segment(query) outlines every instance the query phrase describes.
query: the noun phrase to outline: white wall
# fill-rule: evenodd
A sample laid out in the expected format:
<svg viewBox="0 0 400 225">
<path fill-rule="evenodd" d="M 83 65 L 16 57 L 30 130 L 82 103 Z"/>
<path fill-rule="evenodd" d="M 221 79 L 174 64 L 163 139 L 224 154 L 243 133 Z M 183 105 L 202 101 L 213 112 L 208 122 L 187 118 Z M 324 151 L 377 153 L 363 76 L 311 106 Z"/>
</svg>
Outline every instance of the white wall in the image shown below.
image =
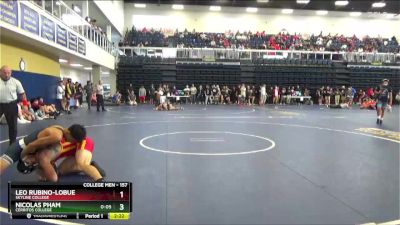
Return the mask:
<svg viewBox="0 0 400 225">
<path fill-rule="evenodd" d="M 113 81 L 111 76 L 109 75 L 107 75 L 101 74 L 101 79 L 104 85 L 105 84 L 111 84 Z"/>
<path fill-rule="evenodd" d="M 89 71 L 80 70 L 71 68 L 69 67 L 61 66 L 60 69 L 60 76 L 62 79 L 65 78 L 71 78 L 73 82 L 78 82 L 84 85 L 86 84 L 88 80 L 91 80 L 91 72 Z"/>
<path fill-rule="evenodd" d="M 113 0 L 109 1 L 99 0 L 94 0 L 94 2 L 99 8 L 102 12 L 117 30 L 121 35 L 123 34 L 124 24 L 124 2 L 121 0 Z"/>
<path fill-rule="evenodd" d="M 115 57 L 111 54 L 107 52 L 103 49 L 99 47 L 91 41 L 87 40 L 86 43 L 86 56 L 83 58 L 89 60 L 94 63 L 105 67 L 114 70 L 115 68 Z"/>
<path fill-rule="evenodd" d="M 277 9 L 261 9 L 256 13 L 247 13 L 244 8 L 222 7 L 221 12 L 210 12 L 206 6 L 185 6 L 185 10 L 172 10 L 170 5 L 153 5 L 147 4 L 147 7 L 143 9 L 137 8 L 131 3 L 125 3 L 125 27 L 129 29 L 134 25 L 138 28 L 149 27 L 156 28 L 171 29 L 175 30 L 177 28 L 181 31 L 186 28 L 190 30 L 213 32 L 224 32 L 229 30 L 252 31 L 265 31 L 270 34 L 274 34 L 279 32 L 284 29 L 291 33 L 296 33 L 318 34 L 322 31 L 325 33 L 351 35 L 355 34 L 361 37 L 367 35 L 374 36 L 391 37 L 394 35 L 400 37 L 400 19 L 387 19 L 383 16 L 370 15 L 366 15 L 356 18 L 349 17 L 349 12 L 331 12 L 326 16 L 316 16 L 315 11 L 297 10 L 291 15 L 284 15 Z"/>
</svg>

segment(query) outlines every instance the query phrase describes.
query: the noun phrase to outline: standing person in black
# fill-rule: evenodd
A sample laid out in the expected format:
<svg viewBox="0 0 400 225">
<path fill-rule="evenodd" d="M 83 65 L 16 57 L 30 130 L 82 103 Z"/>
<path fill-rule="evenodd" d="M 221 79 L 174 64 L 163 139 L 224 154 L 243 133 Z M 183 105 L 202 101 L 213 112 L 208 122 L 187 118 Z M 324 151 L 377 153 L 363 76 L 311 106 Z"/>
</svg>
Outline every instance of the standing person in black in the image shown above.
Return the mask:
<svg viewBox="0 0 400 225">
<path fill-rule="evenodd" d="M 267 96 L 268 100 L 268 103 L 271 104 L 273 103 L 274 89 L 272 86 L 268 89 L 267 93 L 268 97 Z"/>
<path fill-rule="evenodd" d="M 84 87 L 84 91 L 86 95 L 86 101 L 88 105 L 88 110 L 92 109 L 91 108 L 91 102 L 93 91 L 93 86 L 91 82 L 92 81 L 87 81 L 87 83 Z"/>
<path fill-rule="evenodd" d="M 317 91 L 318 101 L 319 105 L 321 106 L 323 105 L 324 93 L 324 86 L 320 87 L 322 88 L 319 88 L 319 96 Z"/>
<path fill-rule="evenodd" d="M 324 101 L 324 104 L 327 106 L 325 107 L 329 107 L 328 103 L 328 99 L 327 101 L 329 95 L 328 94 L 328 87 L 327 87 L 323 89 L 322 92 L 323 97 Z"/>
<path fill-rule="evenodd" d="M 76 89 L 76 95 L 75 97 L 79 103 L 79 107 L 82 107 L 83 99 L 83 89 L 81 84 L 79 82 Z"/>
<path fill-rule="evenodd" d="M 211 99 L 212 93 L 211 89 L 210 89 L 209 85 L 207 85 L 205 91 L 205 105 L 207 105 L 209 101 L 212 103 Z"/>
<path fill-rule="evenodd" d="M 236 104 L 240 104 L 240 98 L 241 92 L 240 94 L 241 90 L 240 92 L 241 85 L 238 85 L 236 88 L 235 94 Z"/>
<path fill-rule="evenodd" d="M 230 91 L 230 99 L 231 103 L 236 104 L 237 100 L 236 95 L 237 91 L 236 90 L 236 86 L 232 86 L 231 90 Z"/>
<path fill-rule="evenodd" d="M 197 93 L 196 99 L 196 103 L 199 104 L 203 104 L 204 100 L 204 90 L 202 85 L 200 85 Z"/>
<path fill-rule="evenodd" d="M 250 101 L 250 105 L 254 105 L 256 95 L 255 94 L 255 89 L 254 85 L 250 87 L 250 95 L 249 99 Z"/>
<path fill-rule="evenodd" d="M 251 99 L 251 95 L 252 95 L 250 86 L 248 85 L 246 89 L 246 97 L 245 101 L 247 105 L 251 105 L 250 101 Z"/>
<path fill-rule="evenodd" d="M 10 145 L 16 141 L 17 133 L 17 124 L 18 112 L 17 101 L 19 96 L 26 101 L 26 97 L 25 92 L 22 85 L 20 81 L 12 77 L 12 70 L 7 66 L 2 66 L 0 72 L 0 79 L 1 77 L 0 86 L 0 118 L 4 114 L 8 125 L 9 131 L 9 143 Z"/>
<path fill-rule="evenodd" d="M 286 102 L 286 89 L 284 86 L 281 90 L 280 97 L 280 105 L 284 105 Z"/>
<path fill-rule="evenodd" d="M 172 96 L 179 96 L 178 90 L 177 89 L 175 85 L 171 88 L 172 89 L 167 90 L 167 95 L 168 97 L 168 93 Z M 175 98 L 173 98 L 169 100 L 171 104 L 172 102 L 173 104 L 177 102 L 177 99 Z"/>
<path fill-rule="evenodd" d="M 231 97 L 231 91 L 228 86 L 225 86 L 225 90 L 226 96 L 225 100 L 226 104 L 231 104 L 231 100 L 230 95 Z"/>
<path fill-rule="evenodd" d="M 376 104 L 377 112 L 377 124 L 382 124 L 386 107 L 391 107 L 392 103 L 392 98 L 393 98 L 392 94 L 392 90 L 389 86 L 389 80 L 384 78 L 381 85 L 377 87 L 378 94 L 377 99 L 377 106 Z"/>
<path fill-rule="evenodd" d="M 221 96 L 220 94 L 220 98 L 219 100 L 220 104 L 225 104 L 226 94 L 226 90 L 225 86 L 222 86 L 221 91 L 220 89 Z"/>
<path fill-rule="evenodd" d="M 154 102 L 155 98 L 155 91 L 154 84 L 151 84 L 151 86 L 149 90 L 149 96 L 150 104 L 153 105 L 155 101 Z"/>
<path fill-rule="evenodd" d="M 346 90 L 345 86 L 342 86 L 340 90 L 340 103 L 345 103 L 345 96 L 346 98 L 345 91 Z"/>
<path fill-rule="evenodd" d="M 259 104 L 260 98 L 260 88 L 258 85 L 257 87 L 253 86 L 253 89 L 255 97 L 254 103 L 255 101 L 258 105 Z"/>
<path fill-rule="evenodd" d="M 212 88 L 212 96 L 211 100 L 212 98 L 211 104 L 219 104 L 219 91 L 217 87 L 217 85 L 213 85 Z"/>
</svg>

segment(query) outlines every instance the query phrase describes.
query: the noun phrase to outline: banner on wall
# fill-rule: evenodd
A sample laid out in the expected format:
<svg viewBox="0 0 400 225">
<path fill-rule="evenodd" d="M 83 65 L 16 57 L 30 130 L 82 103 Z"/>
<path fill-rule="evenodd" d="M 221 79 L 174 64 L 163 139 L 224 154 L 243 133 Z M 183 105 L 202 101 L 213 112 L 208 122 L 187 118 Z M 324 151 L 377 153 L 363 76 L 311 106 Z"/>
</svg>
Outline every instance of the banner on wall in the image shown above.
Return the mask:
<svg viewBox="0 0 400 225">
<path fill-rule="evenodd" d="M 67 30 L 59 25 L 57 25 L 56 34 L 57 43 L 65 47 L 67 47 Z"/>
<path fill-rule="evenodd" d="M 78 38 L 78 52 L 81 54 L 86 55 L 86 44 L 85 42 L 82 38 Z"/>
<path fill-rule="evenodd" d="M 23 4 L 20 4 L 21 8 L 21 27 L 22 29 L 34 34 L 39 35 L 39 13 L 35 11 L 29 7 Z"/>
<path fill-rule="evenodd" d="M 18 26 L 18 6 L 17 1 L 0 1 L 0 20 L 15 26 Z"/>
<path fill-rule="evenodd" d="M 51 20 L 42 15 L 41 16 L 41 37 L 51 41 L 54 42 L 55 42 L 55 23 Z"/>
<path fill-rule="evenodd" d="M 19 26 L 19 17 L 21 22 L 20 25 L 21 29 L 40 36 L 45 39 L 56 43 L 62 46 L 79 53 L 79 54 L 86 55 L 86 43 L 84 39 L 62 27 L 52 20 L 31 8 L 23 3 L 16 0 L 0 0 L 0 21 L 8 23 L 15 26 Z"/>
<path fill-rule="evenodd" d="M 73 34 L 72 32 L 68 32 L 68 47 L 70 50 L 77 51 L 77 35 Z"/>
</svg>

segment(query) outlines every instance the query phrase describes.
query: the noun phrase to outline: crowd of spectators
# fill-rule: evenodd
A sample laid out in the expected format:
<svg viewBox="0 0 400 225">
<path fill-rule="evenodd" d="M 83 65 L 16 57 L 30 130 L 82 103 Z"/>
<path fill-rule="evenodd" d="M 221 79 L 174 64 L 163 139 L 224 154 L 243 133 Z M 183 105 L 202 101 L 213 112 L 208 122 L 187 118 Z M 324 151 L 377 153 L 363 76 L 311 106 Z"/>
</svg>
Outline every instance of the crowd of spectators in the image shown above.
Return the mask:
<svg viewBox="0 0 400 225">
<path fill-rule="evenodd" d="M 67 113 L 67 114 L 71 114 L 71 108 L 75 108 L 75 109 L 82 106 L 83 102 L 84 89 L 81 83 L 77 82 L 73 83 L 71 79 L 67 79 L 65 80 L 60 80 L 57 87 L 57 108 L 59 111 L 63 111 Z"/>
<path fill-rule="evenodd" d="M 45 103 L 44 98 L 39 96 L 39 97 L 32 98 L 29 100 L 23 100 L 19 101 L 17 105 L 18 109 L 18 115 L 17 122 L 20 124 L 24 124 L 47 119 L 57 119 L 57 118 L 61 113 L 56 107 L 54 104 Z M 3 115 L 0 119 L 0 123 L 4 124 L 6 123 L 5 116 Z"/>
<path fill-rule="evenodd" d="M 377 97 L 379 92 L 378 87 L 374 88 L 356 90 L 354 87 L 348 86 L 335 87 L 323 86 L 315 90 L 310 90 L 309 88 L 298 85 L 294 86 L 280 86 L 276 85 L 268 86 L 266 84 L 256 85 L 247 85 L 245 84 L 230 86 L 214 84 L 212 85 L 201 85 L 197 86 L 193 84 L 182 89 L 178 89 L 175 85 L 161 84 L 156 89 L 153 84 L 147 91 L 142 85 L 136 93 L 139 93 L 140 103 L 149 103 L 158 106 L 164 103 L 177 103 L 175 102 L 190 104 L 223 104 L 230 105 L 234 104 L 241 105 L 250 105 L 248 106 L 271 104 L 279 105 L 294 104 L 317 104 L 321 106 L 344 108 L 348 108 L 355 104 L 361 108 L 374 109 Z M 123 92 L 118 92 L 113 96 L 118 96 L 118 103 L 120 104 L 124 102 L 129 105 L 137 105 L 135 91 L 132 84 Z M 400 90 L 397 94 L 393 92 L 393 98 L 400 102 Z"/>
<path fill-rule="evenodd" d="M 90 40 L 92 34 L 93 35 L 96 40 L 98 38 L 97 35 L 101 35 L 102 37 L 106 39 L 106 32 L 102 30 L 102 28 L 96 24 L 97 20 L 93 18 L 87 17 L 85 17 L 85 21 L 86 21 L 90 24 L 91 30 L 92 28 L 95 32 L 87 32 L 86 30 L 84 31 L 88 33 L 85 33 Z"/>
<path fill-rule="evenodd" d="M 224 33 L 219 33 L 197 32 L 194 30 L 191 32 L 185 29 L 183 32 L 177 30 L 172 34 L 168 35 L 161 30 L 149 29 L 145 28 L 138 30 L 134 27 L 125 33 L 124 40 L 119 43 L 119 46 L 133 46 L 170 47 L 207 48 L 253 49 L 290 50 L 330 51 L 361 52 L 383 52 L 400 53 L 400 47 L 398 42 L 395 37 L 390 38 L 374 37 L 367 36 L 360 38 L 354 35 L 350 37 L 338 34 L 314 34 L 310 35 L 297 33 L 291 34 L 287 32 L 281 32 L 277 34 L 268 34 L 264 31 L 251 32 L 253 31 L 238 32 L 228 31 Z"/>
<path fill-rule="evenodd" d="M 17 106 L 18 106 L 18 123 L 23 124 L 46 119 L 57 119 L 57 118 L 61 113 L 56 108 L 54 104 L 49 104 L 45 103 L 42 97 L 36 97 L 38 98 L 33 98 L 29 100 L 31 101 L 26 100 L 20 101 Z"/>
<path fill-rule="evenodd" d="M 22 100 L 18 102 L 18 123 L 23 124 L 29 123 L 46 119 L 57 119 L 58 116 L 62 115 L 62 111 L 67 114 L 71 114 L 71 108 L 76 109 L 82 106 L 83 102 L 84 89 L 83 89 L 82 85 L 78 82 L 73 83 L 71 79 L 64 80 L 60 80 L 56 90 L 57 94 L 57 99 L 56 104 L 45 103 L 44 99 L 41 96 L 33 98 L 29 100 Z"/>
<path fill-rule="evenodd" d="M 153 84 L 148 90 L 142 85 L 136 92 L 139 97 L 137 102 L 134 86 L 132 84 L 124 91 L 118 91 L 111 97 L 111 101 L 115 104 L 119 105 L 123 103 L 134 106 L 147 103 L 153 104 L 158 108 L 163 107 L 172 108 L 169 105 L 177 103 L 194 104 L 201 104 L 246 105 L 250 106 L 257 105 L 273 104 L 277 105 L 296 104 L 317 104 L 323 106 L 334 108 L 349 108 L 354 104 L 358 105 L 362 109 L 375 109 L 376 101 L 378 94 L 377 88 L 360 89 L 358 90 L 350 86 L 332 87 L 326 86 L 313 90 L 298 85 L 285 87 L 276 85 L 268 86 L 266 84 L 256 85 L 249 85 L 243 84 L 231 86 L 221 85 L 216 84 L 210 85 L 187 85 L 182 90 L 173 85 L 161 84 L 156 89 Z M 78 82 L 73 83 L 70 78 L 65 81 L 60 81 L 57 90 L 57 105 L 45 103 L 42 97 L 38 97 L 27 100 L 23 100 L 18 103 L 18 123 L 23 124 L 46 119 L 55 119 L 64 112 L 71 115 L 71 108 L 77 109 L 83 105 L 83 96 L 86 95 L 86 100 L 91 104 L 96 102 L 96 92 L 90 80 L 84 87 Z M 393 96 L 396 101 L 400 103 L 400 90 L 396 93 L 393 92 Z M 1 122 L 5 124 L 5 118 L 0 118 Z"/>
<path fill-rule="evenodd" d="M 61 111 L 71 114 L 71 108 L 75 109 L 79 108 L 83 106 L 83 100 L 85 99 L 87 106 L 87 108 L 90 112 L 92 104 L 97 106 L 97 111 L 100 111 L 101 106 L 102 112 L 106 111 L 104 101 L 108 99 L 106 99 L 108 94 L 101 80 L 99 80 L 97 84 L 93 84 L 91 81 L 87 81 L 86 85 L 82 86 L 82 84 L 78 82 L 73 83 L 71 79 L 67 79 L 66 81 L 60 79 L 57 89 L 57 108 Z"/>
</svg>

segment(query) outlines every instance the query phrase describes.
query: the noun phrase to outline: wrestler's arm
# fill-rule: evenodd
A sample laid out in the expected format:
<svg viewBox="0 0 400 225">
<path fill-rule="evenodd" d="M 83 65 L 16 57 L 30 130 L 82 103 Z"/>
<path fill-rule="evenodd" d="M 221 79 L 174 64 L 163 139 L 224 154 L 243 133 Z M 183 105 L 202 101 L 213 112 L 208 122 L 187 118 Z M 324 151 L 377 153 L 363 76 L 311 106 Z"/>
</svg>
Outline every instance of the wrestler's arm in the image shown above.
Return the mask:
<svg viewBox="0 0 400 225">
<path fill-rule="evenodd" d="M 62 136 L 63 136 L 62 132 L 57 130 L 57 132 L 54 132 L 46 131 L 45 135 L 42 137 L 41 137 L 27 145 L 27 147 L 22 151 L 21 155 L 21 159 L 23 159 L 27 154 L 31 154 L 35 152 L 36 152 L 37 149 L 40 149 L 48 146 L 54 144 L 58 143 L 62 140 Z"/>
</svg>

